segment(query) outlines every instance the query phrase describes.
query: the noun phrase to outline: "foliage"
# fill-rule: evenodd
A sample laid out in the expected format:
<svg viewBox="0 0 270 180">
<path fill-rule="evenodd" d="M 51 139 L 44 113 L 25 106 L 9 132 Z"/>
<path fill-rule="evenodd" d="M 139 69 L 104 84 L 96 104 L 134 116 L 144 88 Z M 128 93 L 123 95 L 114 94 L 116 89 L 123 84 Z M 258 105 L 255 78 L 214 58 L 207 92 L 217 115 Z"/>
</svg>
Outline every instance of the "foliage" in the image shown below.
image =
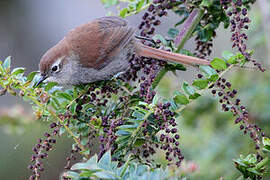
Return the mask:
<svg viewBox="0 0 270 180">
<path fill-rule="evenodd" d="M 72 171 L 68 171 L 64 176 L 74 179 L 82 179 L 84 178 L 89 179 L 93 178 L 94 179 L 117 179 L 122 180 L 129 179 L 133 180 L 140 179 L 144 180 L 149 179 L 165 179 L 163 180 L 170 179 L 174 179 L 169 174 L 168 168 L 164 170 L 161 168 L 150 169 L 149 166 L 133 162 L 131 164 L 129 158 L 125 164 L 120 167 L 117 167 L 117 162 L 112 161 L 111 152 L 107 151 L 99 161 L 97 155 L 92 156 L 90 159 L 83 163 L 74 164 L 71 168 Z M 79 170 L 79 173 L 75 172 Z"/>
<path fill-rule="evenodd" d="M 63 88 L 52 82 L 35 87 L 37 80 L 40 76 L 37 71 L 24 76 L 24 68 L 16 68 L 11 71 L 9 56 L 4 62 L 0 61 L 0 76 L 1 96 L 7 92 L 13 95 L 18 95 L 31 104 L 37 118 L 49 121 L 51 130 L 44 134 L 44 138 L 38 139 L 38 143 L 33 148 L 34 154 L 31 158 L 32 163 L 29 167 L 34 174 L 29 179 L 40 179 L 40 174 L 44 169 L 42 159 L 46 158 L 56 142 L 54 136 L 66 134 L 75 141 L 67 161 L 66 170 L 63 174 L 62 179 L 149 179 L 149 177 L 156 179 L 177 179 L 182 178 L 175 169 L 181 165 L 183 158 L 179 144 L 180 135 L 177 126 L 177 117 L 181 116 L 182 110 L 189 104 L 197 100 L 206 90 L 211 89 L 211 94 L 218 97 L 223 111 L 231 111 L 240 129 L 244 134 L 248 134 L 255 144 L 256 155 L 251 154 L 245 157 L 235 160 L 236 168 L 245 176 L 253 179 L 260 178 L 264 173 L 265 166 L 269 160 L 268 154 L 261 151 L 269 151 L 269 141 L 258 126 L 249 122 L 248 112 L 236 96 L 237 92 L 223 76 L 231 67 L 238 65 L 243 66 L 250 61 L 252 51 L 240 49 L 238 53 L 234 54 L 228 51 L 224 51 L 221 57 L 214 58 L 211 62 L 211 66 L 199 66 L 201 73 L 190 83 L 183 81 L 180 89 L 174 92 L 173 97 L 163 100 L 155 90 L 163 76 L 169 71 L 185 70 L 184 66 L 152 59 L 133 57 L 130 61 L 131 67 L 126 73 L 115 75 L 110 81 L 102 81 L 84 85 L 80 85 L 69 88 Z M 156 18 L 167 15 L 167 11 L 171 10 L 180 16 L 179 21 L 175 26 L 182 24 L 186 27 L 181 31 L 174 28 L 169 30 L 169 35 L 173 38 L 180 39 L 178 43 L 173 40 L 169 40 L 160 35 L 154 35 L 154 46 L 187 55 L 204 57 L 209 54 L 210 47 L 209 43 L 215 36 L 215 31 L 223 21 L 225 29 L 230 25 L 229 18 L 226 13 L 228 6 L 235 10 L 237 15 L 243 6 L 251 5 L 252 1 L 241 2 L 237 1 L 180 1 L 172 0 L 168 1 L 160 0 L 149 1 L 145 0 L 130 1 L 124 0 L 102 0 L 106 6 L 118 5 L 121 1 L 129 5 L 120 11 L 120 16 L 125 17 L 139 12 L 147 8 L 139 27 L 142 36 L 152 36 L 155 30 L 152 26 L 158 26 L 161 22 Z M 183 46 L 192 35 L 197 35 L 196 42 L 199 47 L 196 54 L 183 49 Z M 154 159 L 154 154 L 161 150 L 165 156 L 166 163 L 162 164 Z M 71 166 L 75 153 L 80 153 L 83 157 L 82 161 Z M 92 148 L 97 137 L 99 146 L 99 152 L 93 156 Z M 200 47 L 207 47 L 200 51 Z M 243 43 L 237 45 L 242 47 Z M 238 29 L 239 34 L 242 29 Z M 196 9 L 198 13 L 194 13 Z"/>
</svg>

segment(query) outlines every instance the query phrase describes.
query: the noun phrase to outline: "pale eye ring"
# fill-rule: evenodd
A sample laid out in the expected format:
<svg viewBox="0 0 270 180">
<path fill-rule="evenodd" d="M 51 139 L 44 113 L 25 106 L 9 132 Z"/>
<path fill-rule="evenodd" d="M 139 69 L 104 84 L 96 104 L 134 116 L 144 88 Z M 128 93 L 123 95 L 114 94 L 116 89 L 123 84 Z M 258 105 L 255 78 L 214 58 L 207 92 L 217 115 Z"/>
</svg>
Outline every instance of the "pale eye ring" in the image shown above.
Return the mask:
<svg viewBox="0 0 270 180">
<path fill-rule="evenodd" d="M 58 65 L 57 67 L 56 65 L 52 67 L 52 71 L 55 72 L 58 70 Z"/>
</svg>

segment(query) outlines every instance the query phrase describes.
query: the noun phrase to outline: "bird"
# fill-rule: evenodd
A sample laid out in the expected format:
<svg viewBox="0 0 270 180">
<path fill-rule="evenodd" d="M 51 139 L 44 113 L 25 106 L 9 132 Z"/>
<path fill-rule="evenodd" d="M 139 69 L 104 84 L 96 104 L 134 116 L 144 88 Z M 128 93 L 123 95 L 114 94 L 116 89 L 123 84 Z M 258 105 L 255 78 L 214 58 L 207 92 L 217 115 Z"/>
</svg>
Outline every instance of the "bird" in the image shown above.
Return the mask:
<svg viewBox="0 0 270 180">
<path fill-rule="evenodd" d="M 158 49 L 145 45 L 139 40 L 135 34 L 136 28 L 129 25 L 127 21 L 119 17 L 113 16 L 99 17 L 90 22 L 81 25 L 68 32 L 67 35 L 54 46 L 47 51 L 42 57 L 39 64 L 40 78 L 35 86 L 37 86 L 47 79 L 47 81 L 56 82 L 61 85 L 72 85 L 85 84 L 103 80 L 107 80 L 119 73 L 126 71 L 129 67 L 129 60 L 134 53 L 138 56 L 162 60 L 190 65 L 198 64 L 203 65 L 210 65 L 209 61 L 202 59 Z"/>
</svg>

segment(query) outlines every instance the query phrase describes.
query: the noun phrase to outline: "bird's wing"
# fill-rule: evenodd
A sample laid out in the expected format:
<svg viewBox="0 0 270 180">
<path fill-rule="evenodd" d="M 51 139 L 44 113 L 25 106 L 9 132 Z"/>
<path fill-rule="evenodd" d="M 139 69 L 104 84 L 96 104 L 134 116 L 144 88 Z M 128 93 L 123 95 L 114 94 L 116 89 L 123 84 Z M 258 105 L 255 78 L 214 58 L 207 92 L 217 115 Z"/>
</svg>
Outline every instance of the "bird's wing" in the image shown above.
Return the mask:
<svg viewBox="0 0 270 180">
<path fill-rule="evenodd" d="M 74 53 L 79 56 L 81 61 L 80 62 L 83 67 L 101 69 L 112 59 L 112 57 L 118 53 L 130 42 L 134 35 L 135 29 L 132 27 L 128 26 L 126 21 L 120 18 L 116 17 L 102 17 L 91 22 L 80 26 L 71 31 L 65 38 L 69 43 Z"/>
</svg>

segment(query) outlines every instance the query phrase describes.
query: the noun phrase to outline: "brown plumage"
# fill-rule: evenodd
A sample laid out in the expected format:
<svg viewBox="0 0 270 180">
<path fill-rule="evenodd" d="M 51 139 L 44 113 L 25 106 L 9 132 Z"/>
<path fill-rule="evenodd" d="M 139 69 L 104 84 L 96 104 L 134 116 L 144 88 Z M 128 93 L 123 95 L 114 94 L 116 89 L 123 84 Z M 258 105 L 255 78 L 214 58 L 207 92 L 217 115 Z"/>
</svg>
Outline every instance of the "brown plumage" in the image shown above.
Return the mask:
<svg viewBox="0 0 270 180">
<path fill-rule="evenodd" d="M 56 81 L 62 84 L 75 84 L 92 82 L 94 81 L 107 79 L 117 73 L 126 70 L 128 67 L 128 61 L 130 54 L 135 53 L 140 56 L 165 60 L 187 64 L 200 64 L 209 65 L 209 62 L 205 60 L 197 58 L 169 52 L 149 47 L 142 44 L 134 37 L 135 29 L 128 25 L 126 21 L 118 17 L 103 17 L 77 27 L 69 32 L 60 42 L 45 53 L 40 62 L 40 70 L 43 75 L 43 80 L 50 76 L 52 81 Z"/>
</svg>

